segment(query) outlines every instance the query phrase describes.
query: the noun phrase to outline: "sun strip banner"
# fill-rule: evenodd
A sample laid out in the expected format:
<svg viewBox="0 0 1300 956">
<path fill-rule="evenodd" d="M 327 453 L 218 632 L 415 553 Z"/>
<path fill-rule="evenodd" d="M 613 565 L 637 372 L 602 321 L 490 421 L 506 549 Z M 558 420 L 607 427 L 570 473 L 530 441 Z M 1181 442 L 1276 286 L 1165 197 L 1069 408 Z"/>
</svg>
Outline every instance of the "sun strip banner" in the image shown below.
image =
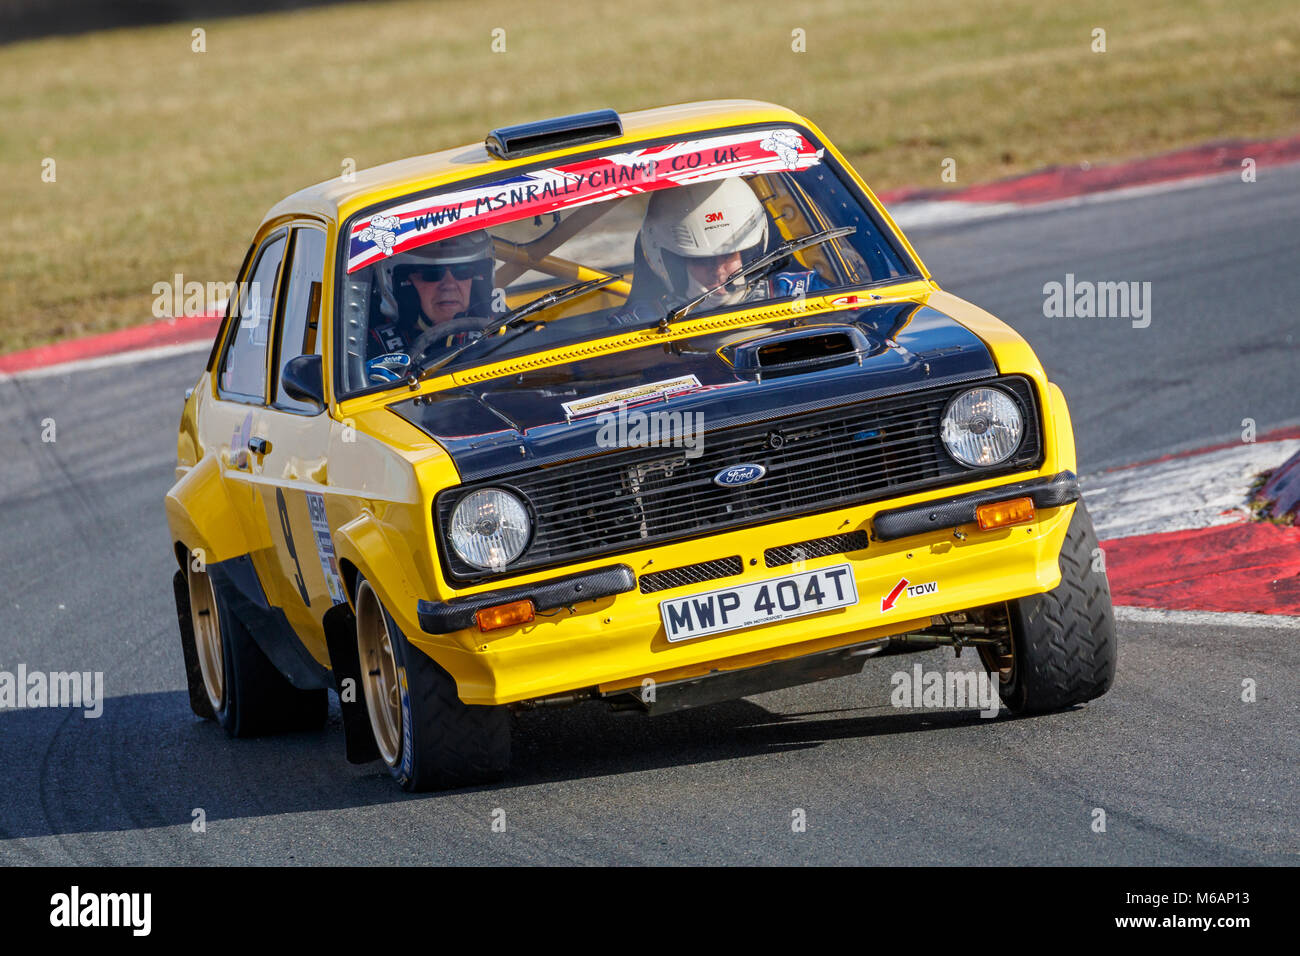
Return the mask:
<svg viewBox="0 0 1300 956">
<path fill-rule="evenodd" d="M 432 242 L 518 219 L 658 189 L 742 175 L 802 170 L 821 162 L 823 151 L 812 146 L 795 129 L 774 129 L 658 145 L 529 172 L 499 181 L 394 205 L 352 226 L 347 269 L 349 274 L 385 258 Z"/>
</svg>

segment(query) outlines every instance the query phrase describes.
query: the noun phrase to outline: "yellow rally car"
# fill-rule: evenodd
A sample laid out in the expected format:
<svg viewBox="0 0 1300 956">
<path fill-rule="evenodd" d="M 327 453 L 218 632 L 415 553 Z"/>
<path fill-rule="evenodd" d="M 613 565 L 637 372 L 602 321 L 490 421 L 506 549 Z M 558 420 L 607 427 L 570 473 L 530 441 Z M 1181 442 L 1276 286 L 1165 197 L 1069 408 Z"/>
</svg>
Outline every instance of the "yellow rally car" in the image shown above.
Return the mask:
<svg viewBox="0 0 1300 956">
<path fill-rule="evenodd" d="M 177 479 L 165 502 L 178 568 L 174 583 L 192 709 L 238 737 L 322 725 L 329 687 L 338 691 L 349 761 L 383 760 L 403 787 L 416 790 L 485 781 L 507 769 L 512 712 L 588 700 L 656 713 L 861 671 L 865 658 L 901 641 L 975 647 L 1013 712 L 1047 711 L 1098 697 L 1112 684 L 1116 650 L 1108 583 L 1079 491 L 1067 403 L 1022 338 L 996 318 L 940 289 L 872 192 L 813 124 L 782 107 L 730 100 L 620 114 L 604 110 L 493 130 L 482 143 L 392 163 L 305 189 L 273 207 L 255 235 L 205 371 L 187 398 L 179 430 Z"/>
</svg>

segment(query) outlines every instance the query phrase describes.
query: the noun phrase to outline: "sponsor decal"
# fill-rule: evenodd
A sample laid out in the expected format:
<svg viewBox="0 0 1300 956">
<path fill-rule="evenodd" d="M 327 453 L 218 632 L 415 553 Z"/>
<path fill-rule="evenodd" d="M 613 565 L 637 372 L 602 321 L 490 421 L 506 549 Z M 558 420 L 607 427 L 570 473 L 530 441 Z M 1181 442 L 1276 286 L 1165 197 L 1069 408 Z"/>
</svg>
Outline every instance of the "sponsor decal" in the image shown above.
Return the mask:
<svg viewBox="0 0 1300 956">
<path fill-rule="evenodd" d="M 399 767 L 401 779 L 409 780 L 413 772 L 413 751 L 412 730 L 413 716 L 411 710 L 408 684 L 405 668 L 399 665 L 397 669 L 397 673 L 400 690 L 403 744 Z"/>
<path fill-rule="evenodd" d="M 770 132 L 760 143 L 761 148 L 775 153 L 782 163 L 789 169 L 797 168 L 801 151 L 804 147 L 803 139 L 796 131 L 788 129 L 778 129 Z"/>
<path fill-rule="evenodd" d="M 314 534 L 318 556 L 333 605 L 345 603 L 346 597 L 329 526 L 327 520 L 325 502 L 322 493 L 307 492 L 306 497 L 310 521 Z"/>
<path fill-rule="evenodd" d="M 881 611 L 884 612 L 892 609 L 896 603 L 904 594 L 908 597 L 917 597 L 937 593 L 937 582 L 933 581 L 913 584 L 905 578 L 901 578 L 897 584 L 881 600 Z"/>
<path fill-rule="evenodd" d="M 396 232 L 400 227 L 400 219 L 395 216 L 376 215 L 369 220 L 368 224 L 359 234 L 360 239 L 373 243 L 386 256 L 391 255 L 397 238 Z"/>
<path fill-rule="evenodd" d="M 350 233 L 347 272 L 354 272 L 386 257 L 442 239 L 526 217 L 535 216 L 648 191 L 742 175 L 799 170 L 818 164 L 823 156 L 794 129 L 778 129 L 759 135 L 749 132 L 658 145 L 529 172 L 508 179 L 398 204 L 354 225 Z"/>
<path fill-rule="evenodd" d="M 566 418 L 572 418 L 627 406 L 631 403 L 641 403 L 663 399 L 701 388 L 701 383 L 695 375 L 691 374 L 667 380 L 658 381 L 562 403 Z"/>
</svg>

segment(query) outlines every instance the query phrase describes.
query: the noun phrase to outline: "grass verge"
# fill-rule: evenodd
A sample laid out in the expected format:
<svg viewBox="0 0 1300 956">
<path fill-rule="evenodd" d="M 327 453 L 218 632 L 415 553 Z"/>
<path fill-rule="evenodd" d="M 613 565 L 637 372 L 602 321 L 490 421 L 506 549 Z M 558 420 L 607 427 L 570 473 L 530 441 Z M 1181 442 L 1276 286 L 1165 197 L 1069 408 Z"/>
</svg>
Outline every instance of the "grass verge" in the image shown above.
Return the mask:
<svg viewBox="0 0 1300 956">
<path fill-rule="evenodd" d="M 944 159 L 955 159 L 958 186 L 1056 163 L 1104 162 L 1224 137 L 1268 136 L 1294 132 L 1300 115 L 1300 9 L 1293 0 L 1258 0 L 1251 4 L 1173 0 L 1055 4 L 1032 0 L 941 0 L 925 5 L 806 0 L 802 3 L 720 4 L 667 0 L 646 8 L 584 1 L 552 5 L 479 2 L 357 4 L 284 14 L 104 32 L 0 47 L 0 204 L 8 227 L 0 235 L 0 353 L 149 320 L 154 282 L 231 280 L 261 214 L 285 193 L 340 174 L 349 158 L 359 167 L 481 139 L 492 126 L 603 106 L 624 110 L 715 97 L 748 97 L 783 103 L 814 119 L 876 188 L 939 184 Z M 203 29 L 206 52 L 193 52 L 193 29 Z M 1093 52 L 1097 29 L 1105 30 L 1106 52 Z M 54 160 L 54 183 L 41 179 L 46 159 Z M 492 51 L 497 28 L 504 30 L 505 52 Z"/>
</svg>

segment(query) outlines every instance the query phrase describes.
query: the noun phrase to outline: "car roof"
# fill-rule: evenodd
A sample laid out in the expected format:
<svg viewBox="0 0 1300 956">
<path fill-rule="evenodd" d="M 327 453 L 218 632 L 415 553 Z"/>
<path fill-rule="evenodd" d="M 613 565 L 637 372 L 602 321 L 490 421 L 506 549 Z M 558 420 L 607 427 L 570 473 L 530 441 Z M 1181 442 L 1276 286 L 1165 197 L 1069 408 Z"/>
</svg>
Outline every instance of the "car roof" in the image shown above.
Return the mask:
<svg viewBox="0 0 1300 956">
<path fill-rule="evenodd" d="M 288 216 L 310 215 L 338 222 L 366 206 L 444 184 L 537 163 L 542 160 L 633 143 L 662 136 L 693 133 L 734 126 L 772 122 L 807 125 L 807 120 L 790 110 L 770 103 L 752 100 L 718 100 L 682 104 L 620 114 L 624 135 L 594 144 L 589 142 L 513 160 L 501 160 L 489 154 L 482 142 L 408 158 L 357 171 L 346 181 L 340 176 L 300 190 L 274 205 L 264 219 L 264 224 Z"/>
</svg>

